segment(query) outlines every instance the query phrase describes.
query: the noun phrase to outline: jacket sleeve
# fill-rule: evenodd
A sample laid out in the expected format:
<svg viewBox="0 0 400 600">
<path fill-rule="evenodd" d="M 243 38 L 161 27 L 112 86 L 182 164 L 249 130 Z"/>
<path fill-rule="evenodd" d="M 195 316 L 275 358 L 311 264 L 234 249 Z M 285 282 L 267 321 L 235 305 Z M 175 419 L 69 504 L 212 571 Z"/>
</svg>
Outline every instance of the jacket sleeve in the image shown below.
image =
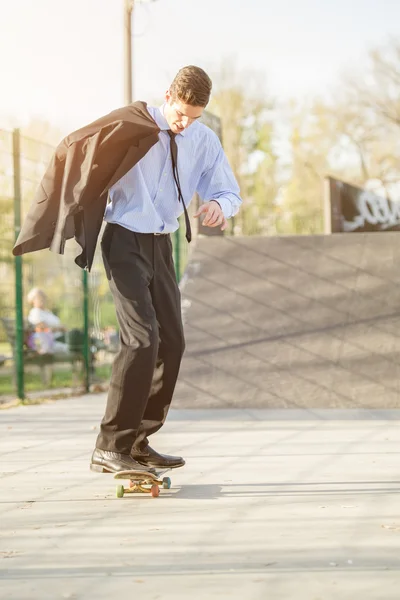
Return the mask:
<svg viewBox="0 0 400 600">
<path fill-rule="evenodd" d="M 81 210 L 80 202 L 83 194 L 88 184 L 92 170 L 95 166 L 96 153 L 106 137 L 104 129 L 101 130 L 87 138 L 83 138 L 69 145 L 65 157 L 64 174 L 61 185 L 60 196 L 61 201 L 54 233 L 50 246 L 51 251 L 63 254 L 66 240 L 73 236 L 72 220 L 74 215 Z M 111 131 L 115 128 L 111 126 Z"/>
</svg>

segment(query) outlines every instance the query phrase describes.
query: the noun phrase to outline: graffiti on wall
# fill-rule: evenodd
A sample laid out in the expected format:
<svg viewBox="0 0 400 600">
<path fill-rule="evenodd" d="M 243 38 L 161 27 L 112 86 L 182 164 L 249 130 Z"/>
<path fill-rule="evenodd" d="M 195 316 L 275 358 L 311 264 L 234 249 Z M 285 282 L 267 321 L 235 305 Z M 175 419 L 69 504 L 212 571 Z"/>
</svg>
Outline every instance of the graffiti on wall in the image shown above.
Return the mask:
<svg viewBox="0 0 400 600">
<path fill-rule="evenodd" d="M 328 178 L 328 188 L 327 225 L 331 232 L 356 232 L 400 230 L 400 203 L 392 201 L 389 197 L 380 196 L 369 190 L 357 187 L 333 178 Z"/>
</svg>

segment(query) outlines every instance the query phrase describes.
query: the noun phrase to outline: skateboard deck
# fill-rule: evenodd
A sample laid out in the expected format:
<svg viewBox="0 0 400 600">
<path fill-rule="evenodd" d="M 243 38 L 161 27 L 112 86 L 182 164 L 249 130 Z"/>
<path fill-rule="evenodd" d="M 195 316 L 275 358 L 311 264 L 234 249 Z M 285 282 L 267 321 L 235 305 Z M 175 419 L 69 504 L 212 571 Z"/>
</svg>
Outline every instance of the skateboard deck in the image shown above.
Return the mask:
<svg viewBox="0 0 400 600">
<path fill-rule="evenodd" d="M 157 497 L 159 494 L 161 485 L 165 489 L 170 489 L 171 485 L 171 481 L 169 477 L 164 477 L 161 481 L 160 477 L 170 469 L 165 469 L 154 474 L 148 472 L 131 470 L 116 472 L 113 479 L 129 480 L 129 487 L 125 488 L 123 484 L 117 484 L 116 489 L 116 496 L 120 498 L 129 493 L 150 493 L 152 497 Z"/>
</svg>

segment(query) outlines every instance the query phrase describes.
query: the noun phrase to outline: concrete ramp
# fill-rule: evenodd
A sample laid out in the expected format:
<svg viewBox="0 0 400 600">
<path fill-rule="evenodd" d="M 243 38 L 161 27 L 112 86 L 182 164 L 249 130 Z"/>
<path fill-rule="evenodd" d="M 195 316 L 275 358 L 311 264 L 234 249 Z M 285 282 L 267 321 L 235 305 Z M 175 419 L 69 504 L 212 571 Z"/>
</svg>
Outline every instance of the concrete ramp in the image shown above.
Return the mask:
<svg viewBox="0 0 400 600">
<path fill-rule="evenodd" d="M 174 407 L 264 408 L 399 408 L 400 356 L 400 235 L 396 232 L 363 234 L 338 234 L 326 236 L 251 237 L 201 238 L 197 240 L 183 287 L 183 306 L 187 346 L 174 402 Z"/>
</svg>

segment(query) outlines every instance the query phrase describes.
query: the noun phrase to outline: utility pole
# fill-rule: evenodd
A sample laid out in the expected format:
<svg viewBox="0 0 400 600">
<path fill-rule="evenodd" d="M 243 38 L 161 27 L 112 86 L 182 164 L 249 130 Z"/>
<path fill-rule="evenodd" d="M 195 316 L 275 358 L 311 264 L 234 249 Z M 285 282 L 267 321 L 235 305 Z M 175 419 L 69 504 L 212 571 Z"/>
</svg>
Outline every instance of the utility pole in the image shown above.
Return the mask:
<svg viewBox="0 0 400 600">
<path fill-rule="evenodd" d="M 126 105 L 132 103 L 132 26 L 132 16 L 134 5 L 134 0 L 124 0 L 124 101 Z"/>
<path fill-rule="evenodd" d="M 132 79 L 132 21 L 135 1 L 143 3 L 146 2 L 153 2 L 157 0 L 123 0 L 124 4 L 124 100 L 126 105 L 131 103 L 133 94 Z"/>
</svg>

